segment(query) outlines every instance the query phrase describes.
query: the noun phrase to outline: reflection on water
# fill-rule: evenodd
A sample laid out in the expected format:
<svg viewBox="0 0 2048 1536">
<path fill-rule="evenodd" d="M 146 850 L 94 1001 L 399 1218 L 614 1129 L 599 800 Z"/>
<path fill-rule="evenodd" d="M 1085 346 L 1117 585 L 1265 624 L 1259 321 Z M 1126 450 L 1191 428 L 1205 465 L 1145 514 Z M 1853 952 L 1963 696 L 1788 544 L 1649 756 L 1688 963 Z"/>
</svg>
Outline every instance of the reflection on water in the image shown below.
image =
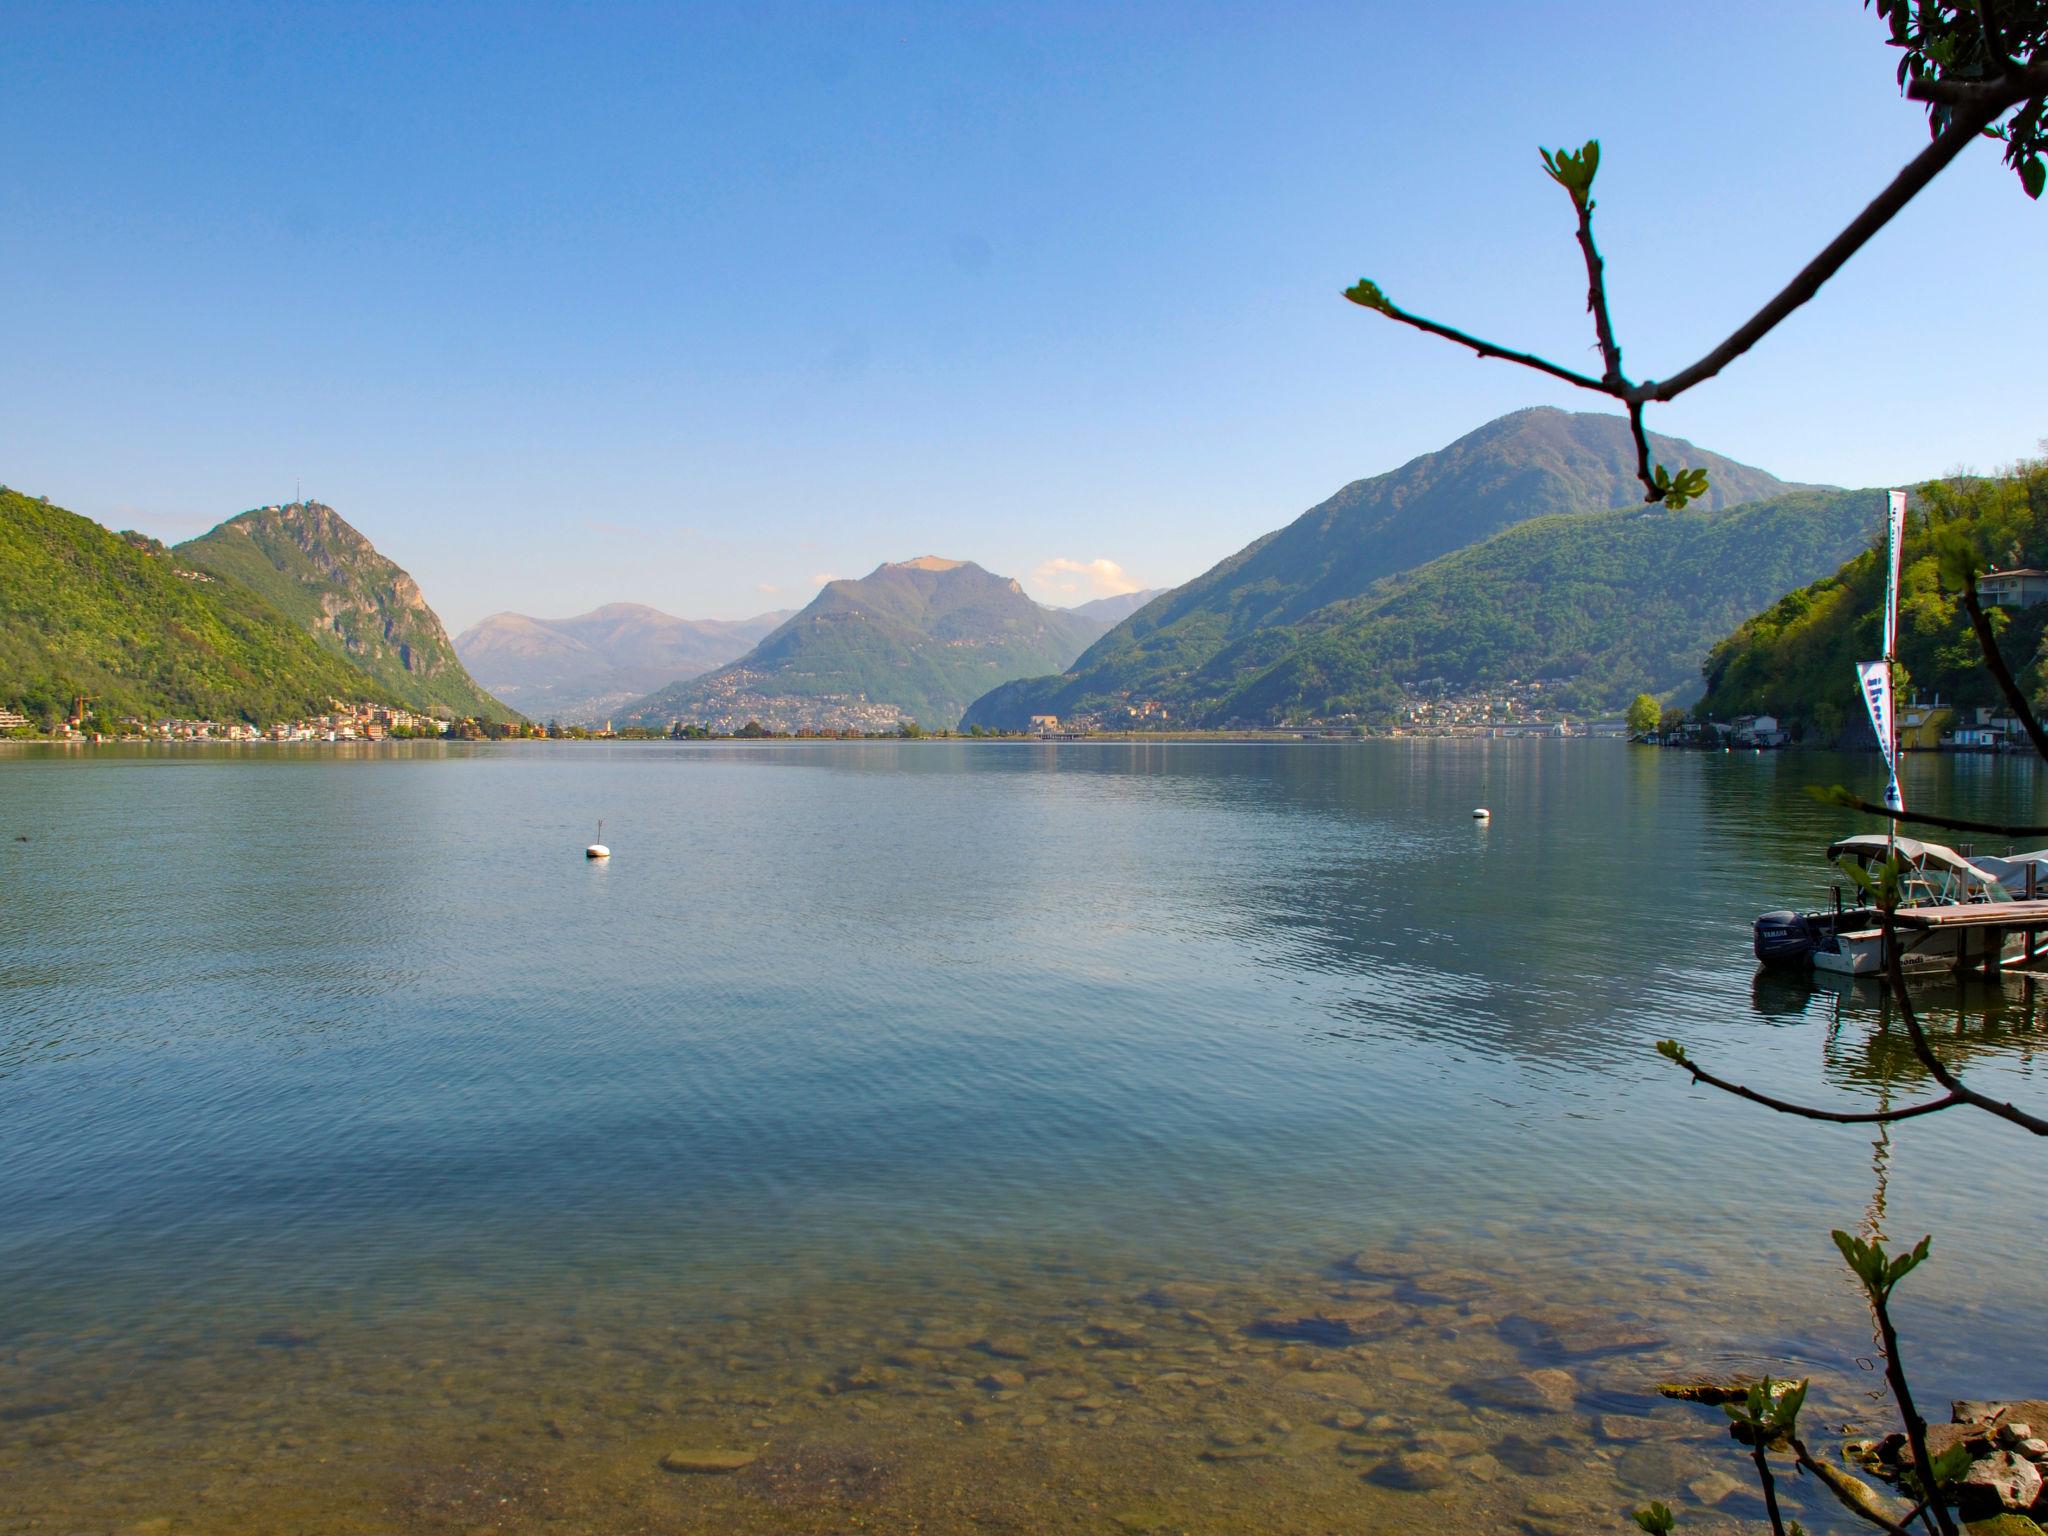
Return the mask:
<svg viewBox="0 0 2048 1536">
<path fill-rule="evenodd" d="M 1687 1086 L 1648 1047 L 1664 1035 L 1783 1093 L 1870 1103 L 1926 1091 L 1880 992 L 1754 974 L 1746 925 L 1757 909 L 1822 900 L 1821 846 L 1854 824 L 1797 789 L 1869 775 L 1859 759 L 1662 755 L 1609 745 L 1502 742 L 1273 747 L 1152 744 L 360 749 L 357 753 L 11 752 L 1 770 L 0 914 L 0 1530 L 1041 1530 L 1587 1529 L 1653 1494 L 1686 1506 L 1690 1528 L 1754 1517 L 1717 1417 L 1654 1397 L 1656 1380 L 1709 1369 L 1812 1373 L 1827 1422 L 1870 1425 L 1867 1321 L 1835 1271 L 1830 1225 L 1936 1233 L 1936 1262 L 1901 1309 L 1932 1399 L 2037 1390 L 2044 1361 L 2008 1325 L 2044 1301 L 2031 1233 L 2006 1214 L 2040 1205 L 2026 1147 L 1957 1116 L 1869 1133 L 1786 1123 Z M 2024 1097 L 2040 1023 L 2032 979 L 1927 989 L 1928 1020 L 1983 1084 Z M 2026 810 L 2036 782 L 2027 764 L 1920 761 L 1907 791 L 1970 811 Z M 599 814 L 616 854 L 609 868 L 579 856 Z"/>
</svg>

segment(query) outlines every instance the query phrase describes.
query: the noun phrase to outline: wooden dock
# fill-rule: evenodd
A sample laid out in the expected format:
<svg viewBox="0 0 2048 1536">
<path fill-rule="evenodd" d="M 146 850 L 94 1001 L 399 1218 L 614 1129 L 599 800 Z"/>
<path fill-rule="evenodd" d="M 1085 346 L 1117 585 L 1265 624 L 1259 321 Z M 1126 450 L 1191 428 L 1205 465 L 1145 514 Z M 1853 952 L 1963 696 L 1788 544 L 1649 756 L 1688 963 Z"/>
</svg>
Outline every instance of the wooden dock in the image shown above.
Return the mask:
<svg viewBox="0 0 2048 1536">
<path fill-rule="evenodd" d="M 2048 929 L 2048 898 L 1900 909 L 1893 917 L 1895 928 L 1923 935 L 1956 932 L 1956 971 L 1981 968 L 1987 975 L 1996 975 L 2007 962 L 2003 951 L 2009 934 L 2023 935 L 2025 945 L 2012 963 L 2027 964 L 2043 957 L 2041 937 Z M 1979 945 L 1971 945 L 1972 934 L 1981 936 Z M 1908 952 L 1915 946 L 1908 941 L 1904 946 Z"/>
</svg>

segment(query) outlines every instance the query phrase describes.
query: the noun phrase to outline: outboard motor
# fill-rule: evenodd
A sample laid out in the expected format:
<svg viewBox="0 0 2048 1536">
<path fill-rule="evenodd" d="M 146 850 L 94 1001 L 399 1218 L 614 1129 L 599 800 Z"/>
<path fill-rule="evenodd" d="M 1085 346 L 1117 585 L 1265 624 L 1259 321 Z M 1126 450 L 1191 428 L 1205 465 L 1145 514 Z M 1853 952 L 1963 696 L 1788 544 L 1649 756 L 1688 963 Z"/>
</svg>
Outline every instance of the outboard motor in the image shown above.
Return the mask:
<svg viewBox="0 0 2048 1536">
<path fill-rule="evenodd" d="M 1767 966 L 1792 967 L 1807 965 L 1819 938 L 1807 917 L 1795 911 L 1782 910 L 1762 914 L 1753 923 L 1753 948 L 1756 959 Z"/>
</svg>

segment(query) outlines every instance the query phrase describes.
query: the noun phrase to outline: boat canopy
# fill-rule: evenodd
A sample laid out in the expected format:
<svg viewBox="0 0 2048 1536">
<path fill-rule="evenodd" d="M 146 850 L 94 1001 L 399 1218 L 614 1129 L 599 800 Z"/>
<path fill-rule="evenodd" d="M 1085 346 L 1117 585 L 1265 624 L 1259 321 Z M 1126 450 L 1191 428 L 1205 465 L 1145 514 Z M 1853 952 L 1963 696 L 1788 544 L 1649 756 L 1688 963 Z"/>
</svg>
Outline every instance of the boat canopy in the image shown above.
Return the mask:
<svg viewBox="0 0 2048 1536">
<path fill-rule="evenodd" d="M 2029 871 L 2032 875 L 2031 892 L 2037 899 L 2048 896 L 2048 849 L 2000 856 L 1974 856 L 1973 862 L 1996 876 L 2010 897 L 2021 900 L 2030 894 Z"/>
<path fill-rule="evenodd" d="M 1880 863 L 1893 848 L 1909 870 L 1904 896 L 1907 905 L 1953 904 L 2013 900 L 2012 878 L 2024 886 L 2025 856 L 2014 860 L 1966 858 L 1949 847 L 1903 836 L 1891 839 L 1882 834 L 1858 834 L 1831 845 L 1827 853 L 1830 860 L 1852 859 L 1864 864 Z M 2036 880 L 2048 880 L 2048 854 L 2044 854 L 2042 867 Z"/>
</svg>

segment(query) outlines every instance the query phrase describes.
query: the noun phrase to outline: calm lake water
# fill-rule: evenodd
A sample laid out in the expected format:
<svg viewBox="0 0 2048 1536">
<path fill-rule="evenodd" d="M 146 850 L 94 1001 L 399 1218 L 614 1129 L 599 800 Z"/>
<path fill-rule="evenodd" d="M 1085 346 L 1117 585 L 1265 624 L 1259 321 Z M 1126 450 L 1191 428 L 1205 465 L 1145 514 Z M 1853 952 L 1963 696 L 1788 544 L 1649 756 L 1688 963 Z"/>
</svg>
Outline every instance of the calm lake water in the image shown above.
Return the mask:
<svg viewBox="0 0 2048 1536">
<path fill-rule="evenodd" d="M 1928 1404 L 2048 1387 L 2040 1149 L 1978 1116 L 1870 1130 L 1790 1122 L 1688 1085 L 1651 1050 L 1666 1035 L 1752 1084 L 1862 1108 L 1925 1091 L 1868 989 L 1757 978 L 1747 945 L 1757 910 L 1823 898 L 1825 841 L 1862 824 L 1799 793 L 1805 783 L 1878 784 L 1874 758 L 1660 754 L 1612 743 L 938 744 L 0 750 L 0 1532 L 1623 1530 L 1629 1505 L 1662 1496 L 1704 1531 L 1757 1517 L 1718 1414 L 1657 1399 L 1657 1380 L 1741 1369 L 1814 1376 L 1811 1424 L 1883 1431 L 1868 1324 L 1826 1235 L 1831 1226 L 1935 1238 L 1935 1261 L 1900 1291 L 1908 1360 Z M 2033 982 L 1925 990 L 1982 1087 L 2035 1094 Z M 2029 762 L 1913 760 L 1908 800 L 2038 817 Z M 754 1454 L 727 1475 L 664 1470 L 666 1454 Z M 600 816 L 613 860 L 582 859 Z"/>
</svg>

